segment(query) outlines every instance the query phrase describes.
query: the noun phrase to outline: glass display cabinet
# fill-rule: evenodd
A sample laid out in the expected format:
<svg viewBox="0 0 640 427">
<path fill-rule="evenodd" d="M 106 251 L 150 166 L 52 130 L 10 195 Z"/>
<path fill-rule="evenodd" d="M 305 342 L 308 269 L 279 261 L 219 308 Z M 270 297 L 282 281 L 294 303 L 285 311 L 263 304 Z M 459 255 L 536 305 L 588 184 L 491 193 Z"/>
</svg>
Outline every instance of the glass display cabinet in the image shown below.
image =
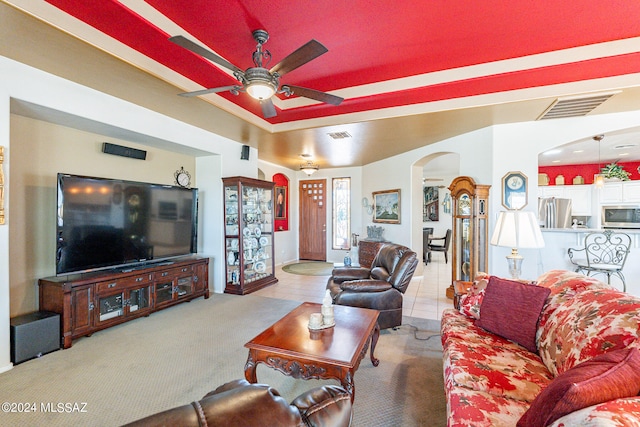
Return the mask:
<svg viewBox="0 0 640 427">
<path fill-rule="evenodd" d="M 471 177 L 462 176 L 454 179 L 449 187 L 453 203 L 452 268 L 452 285 L 447 291 L 447 296 L 453 299 L 455 293 L 453 284 L 458 281 L 469 282 L 473 280 L 479 271 L 486 272 L 488 268 L 488 202 L 490 185 L 478 185 Z"/>
<path fill-rule="evenodd" d="M 243 295 L 277 282 L 274 272 L 274 182 L 242 177 L 223 178 L 224 194 L 224 214 L 226 266 L 226 281 L 225 292 Z"/>
<path fill-rule="evenodd" d="M 136 289 L 127 289 L 115 294 L 102 296 L 98 296 L 98 306 L 99 310 L 96 324 L 99 325 L 112 319 L 118 319 L 126 317 L 138 311 L 150 311 L 151 307 L 150 300 L 150 286 L 144 286 Z"/>
</svg>

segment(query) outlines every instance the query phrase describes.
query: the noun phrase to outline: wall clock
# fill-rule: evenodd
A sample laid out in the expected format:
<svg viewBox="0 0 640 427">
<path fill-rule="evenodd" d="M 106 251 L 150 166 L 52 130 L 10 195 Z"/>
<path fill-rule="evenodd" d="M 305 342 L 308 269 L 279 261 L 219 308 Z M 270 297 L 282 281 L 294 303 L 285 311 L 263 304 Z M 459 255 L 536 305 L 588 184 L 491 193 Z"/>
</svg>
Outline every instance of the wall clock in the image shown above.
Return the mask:
<svg viewBox="0 0 640 427">
<path fill-rule="evenodd" d="M 516 171 L 511 171 L 502 177 L 502 205 L 508 209 L 520 209 L 528 204 L 527 189 L 528 191 L 528 179 L 522 172 Z"/>
<path fill-rule="evenodd" d="M 191 176 L 188 171 L 184 170 L 184 168 L 182 167 L 174 173 L 175 178 L 178 185 L 184 188 L 189 188 L 191 183 Z"/>
</svg>

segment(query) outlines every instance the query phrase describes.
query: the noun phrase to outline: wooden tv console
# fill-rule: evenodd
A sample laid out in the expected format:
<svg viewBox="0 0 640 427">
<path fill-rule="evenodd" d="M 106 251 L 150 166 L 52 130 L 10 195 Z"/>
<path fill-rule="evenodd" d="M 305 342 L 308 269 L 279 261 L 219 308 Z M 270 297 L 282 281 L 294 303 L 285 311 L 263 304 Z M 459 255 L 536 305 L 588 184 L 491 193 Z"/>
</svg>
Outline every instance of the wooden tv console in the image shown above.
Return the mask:
<svg viewBox="0 0 640 427">
<path fill-rule="evenodd" d="M 39 290 L 40 310 L 55 312 L 60 314 L 61 322 L 61 342 L 64 349 L 71 348 L 72 340 L 82 336 L 89 336 L 94 332 L 143 316 L 147 316 L 155 311 L 202 296 L 209 298 L 208 275 L 208 258 L 191 256 L 153 264 L 140 268 L 98 272 L 45 278 L 39 280 Z"/>
</svg>

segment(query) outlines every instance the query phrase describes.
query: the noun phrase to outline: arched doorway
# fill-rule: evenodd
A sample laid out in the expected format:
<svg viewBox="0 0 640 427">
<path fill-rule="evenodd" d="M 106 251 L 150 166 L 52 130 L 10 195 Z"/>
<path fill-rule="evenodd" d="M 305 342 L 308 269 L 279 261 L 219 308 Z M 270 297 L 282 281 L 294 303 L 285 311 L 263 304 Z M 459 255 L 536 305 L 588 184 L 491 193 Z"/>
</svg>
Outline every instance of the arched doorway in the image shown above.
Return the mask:
<svg viewBox="0 0 640 427">
<path fill-rule="evenodd" d="M 412 179 L 411 232 L 414 250 L 418 252 L 420 260 L 424 258 L 424 247 L 423 228 L 433 228 L 433 236 L 444 236 L 447 230 L 452 228 L 452 218 L 450 208 L 450 199 L 448 187 L 452 180 L 460 174 L 460 154 L 452 152 L 437 152 L 417 160 L 412 167 Z M 416 274 L 422 274 L 424 263 L 420 263 Z M 428 201 L 424 199 L 427 194 Z"/>
</svg>

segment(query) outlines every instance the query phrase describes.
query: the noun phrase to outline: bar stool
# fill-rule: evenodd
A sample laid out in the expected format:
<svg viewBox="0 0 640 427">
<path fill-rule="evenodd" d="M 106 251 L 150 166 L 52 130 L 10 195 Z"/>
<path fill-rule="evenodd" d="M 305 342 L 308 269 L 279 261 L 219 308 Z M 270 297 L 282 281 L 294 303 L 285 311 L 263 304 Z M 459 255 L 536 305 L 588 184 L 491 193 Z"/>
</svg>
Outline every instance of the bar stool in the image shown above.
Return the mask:
<svg viewBox="0 0 640 427">
<path fill-rule="evenodd" d="M 631 242 L 630 236 L 624 233 L 615 232 L 612 230 L 606 230 L 603 232 L 594 232 L 587 235 L 582 249 L 569 248 L 568 253 L 572 264 L 576 265 L 575 272 L 581 272 L 589 277 L 592 274 L 605 274 L 607 277 L 607 283 L 611 285 L 611 276 L 614 275 L 618 276 L 622 282 L 624 291 L 626 292 L 626 283 L 622 271 L 630 250 Z"/>
</svg>

